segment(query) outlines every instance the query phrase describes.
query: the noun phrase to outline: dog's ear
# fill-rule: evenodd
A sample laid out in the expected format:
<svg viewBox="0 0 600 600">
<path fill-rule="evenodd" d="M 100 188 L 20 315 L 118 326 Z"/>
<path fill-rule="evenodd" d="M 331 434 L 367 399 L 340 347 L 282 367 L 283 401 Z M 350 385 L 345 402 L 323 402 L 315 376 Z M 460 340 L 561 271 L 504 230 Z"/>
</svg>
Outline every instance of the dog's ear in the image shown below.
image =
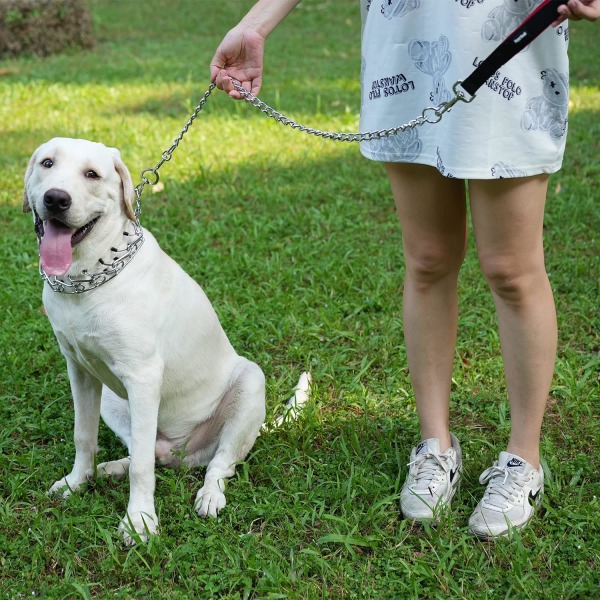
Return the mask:
<svg viewBox="0 0 600 600">
<path fill-rule="evenodd" d="M 132 179 L 128 169 L 122 160 L 118 149 L 114 148 L 109 148 L 113 156 L 115 168 L 121 179 L 122 187 L 122 200 L 125 210 L 126 215 L 130 220 L 135 221 L 136 217 L 134 213 L 133 207 L 135 200 L 135 192 Z"/>
<path fill-rule="evenodd" d="M 27 191 L 27 185 L 32 173 L 37 160 L 37 149 L 33 154 L 30 159 L 25 173 L 24 180 L 23 205 L 23 212 L 26 213 L 32 211 Z"/>
</svg>

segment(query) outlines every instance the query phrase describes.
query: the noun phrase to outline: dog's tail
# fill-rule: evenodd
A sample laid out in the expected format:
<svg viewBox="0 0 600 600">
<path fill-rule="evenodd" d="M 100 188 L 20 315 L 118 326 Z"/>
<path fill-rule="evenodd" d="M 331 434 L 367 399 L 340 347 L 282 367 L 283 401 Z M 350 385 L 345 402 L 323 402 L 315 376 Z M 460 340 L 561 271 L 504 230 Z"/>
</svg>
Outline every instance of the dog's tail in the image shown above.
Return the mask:
<svg viewBox="0 0 600 600">
<path fill-rule="evenodd" d="M 263 431 L 269 431 L 277 428 L 287 422 L 297 421 L 305 405 L 311 397 L 313 378 L 309 372 L 304 372 L 300 377 L 293 394 L 284 407 L 282 412 L 272 421 L 263 425 Z"/>
</svg>

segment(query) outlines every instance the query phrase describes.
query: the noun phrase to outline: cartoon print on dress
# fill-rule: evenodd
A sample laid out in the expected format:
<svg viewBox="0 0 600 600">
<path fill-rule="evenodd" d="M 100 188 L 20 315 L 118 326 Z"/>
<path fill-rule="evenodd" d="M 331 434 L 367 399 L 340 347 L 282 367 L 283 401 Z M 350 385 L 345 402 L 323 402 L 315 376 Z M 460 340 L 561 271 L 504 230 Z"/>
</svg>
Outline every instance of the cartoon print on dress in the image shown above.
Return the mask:
<svg viewBox="0 0 600 600">
<path fill-rule="evenodd" d="M 442 34 L 437 41 L 414 40 L 410 42 L 408 49 L 409 54 L 418 69 L 433 78 L 433 89 L 429 99 L 436 104 L 449 101 L 452 96 L 445 83 L 444 76 L 450 66 L 452 59 L 452 55 L 449 51 L 449 40 Z"/>
<path fill-rule="evenodd" d="M 526 172 L 514 166 L 514 165 L 499 161 L 492 166 L 491 171 L 493 177 L 499 179 L 524 177 L 528 176 Z"/>
<path fill-rule="evenodd" d="M 568 119 L 568 93 L 569 89 L 568 76 L 560 73 L 553 69 L 548 69 L 541 72 L 542 88 L 542 95 L 533 98 L 528 101 L 521 119 L 521 128 L 526 131 L 545 131 L 553 138 L 558 139 L 564 136 L 566 132 Z"/>
<path fill-rule="evenodd" d="M 413 129 L 392 135 L 388 137 L 370 141 L 370 147 L 372 152 L 375 157 L 381 160 L 389 160 L 393 162 L 414 162 L 421 153 L 422 147 L 422 143 L 419 137 L 417 130 Z"/>
<path fill-rule="evenodd" d="M 502 0 L 502 3 L 491 11 L 488 15 L 488 19 L 484 23 L 482 29 L 482 36 L 485 41 L 491 41 L 498 42 L 502 41 L 519 26 L 535 7 L 544 0 Z"/>
<path fill-rule="evenodd" d="M 414 9 L 419 8 L 420 4 L 420 0 L 385 0 L 381 7 L 381 11 L 386 19 L 391 19 L 397 17 L 402 17 Z"/>
</svg>

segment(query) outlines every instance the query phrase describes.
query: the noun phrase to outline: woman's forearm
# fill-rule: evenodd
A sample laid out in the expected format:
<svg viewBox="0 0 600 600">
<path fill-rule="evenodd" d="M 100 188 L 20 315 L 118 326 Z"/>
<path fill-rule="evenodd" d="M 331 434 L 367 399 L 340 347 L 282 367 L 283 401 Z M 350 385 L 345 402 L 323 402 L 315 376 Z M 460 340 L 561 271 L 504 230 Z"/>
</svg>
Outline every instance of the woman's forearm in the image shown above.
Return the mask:
<svg viewBox="0 0 600 600">
<path fill-rule="evenodd" d="M 259 0 L 242 19 L 237 27 L 254 31 L 259 34 L 265 39 L 285 17 L 299 4 L 300 0 Z"/>
</svg>

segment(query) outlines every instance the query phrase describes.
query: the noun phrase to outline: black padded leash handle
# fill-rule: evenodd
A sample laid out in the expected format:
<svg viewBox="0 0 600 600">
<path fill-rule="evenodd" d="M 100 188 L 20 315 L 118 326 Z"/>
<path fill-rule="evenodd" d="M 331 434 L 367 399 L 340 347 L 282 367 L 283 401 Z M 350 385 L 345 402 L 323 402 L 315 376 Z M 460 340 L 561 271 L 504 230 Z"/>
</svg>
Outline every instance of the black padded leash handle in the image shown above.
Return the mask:
<svg viewBox="0 0 600 600">
<path fill-rule="evenodd" d="M 501 67 L 536 38 L 558 18 L 559 14 L 557 9 L 560 5 L 567 4 L 568 0 L 545 0 L 536 10 L 532 12 L 526 20 L 513 32 L 475 69 L 471 75 L 461 83 L 461 87 L 473 97 L 477 90 Z"/>
</svg>

